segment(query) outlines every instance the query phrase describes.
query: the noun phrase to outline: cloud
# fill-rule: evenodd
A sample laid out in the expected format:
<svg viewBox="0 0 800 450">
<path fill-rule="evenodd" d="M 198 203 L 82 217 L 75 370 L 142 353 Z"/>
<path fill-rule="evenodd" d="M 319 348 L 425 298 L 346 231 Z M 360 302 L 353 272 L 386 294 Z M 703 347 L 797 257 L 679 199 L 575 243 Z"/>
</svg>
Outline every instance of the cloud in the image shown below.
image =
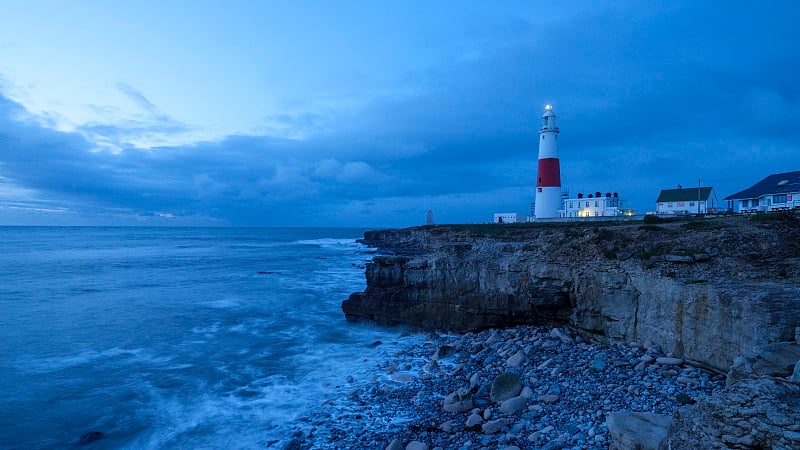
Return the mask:
<svg viewBox="0 0 800 450">
<path fill-rule="evenodd" d="M 421 223 L 432 206 L 439 222 L 488 220 L 498 210 L 528 213 L 535 183 L 538 121 L 544 103 L 554 103 L 561 128 L 562 184 L 574 191 L 617 191 L 640 212 L 652 208 L 660 189 L 701 182 L 715 185 L 721 196 L 745 187 L 771 172 L 800 169 L 800 128 L 800 87 L 790 75 L 799 69 L 800 39 L 788 13 L 776 15 L 733 2 L 723 11 L 711 5 L 690 3 L 668 7 L 623 3 L 617 8 L 596 13 L 591 8 L 542 23 L 513 18 L 507 26 L 482 27 L 478 38 L 465 40 L 461 54 L 404 76 L 398 93 L 378 92 L 346 112 L 321 107 L 319 111 L 266 115 L 258 134 L 236 134 L 216 141 L 136 147 L 129 142 L 158 142 L 159 136 L 177 136 L 191 128 L 171 119 L 140 90 L 121 82 L 116 88 L 138 107 L 135 117 L 111 109 L 105 112 L 115 120 L 85 125 L 74 132 L 55 131 L 45 123 L 30 121 L 24 108 L 0 94 L 0 175 L 15 189 L 13 195 L 0 196 L 0 205 L 69 211 L 76 216 L 124 218 L 243 225 L 399 225 Z M 96 151 L 99 144 L 115 148 L 113 152 Z"/>
</svg>

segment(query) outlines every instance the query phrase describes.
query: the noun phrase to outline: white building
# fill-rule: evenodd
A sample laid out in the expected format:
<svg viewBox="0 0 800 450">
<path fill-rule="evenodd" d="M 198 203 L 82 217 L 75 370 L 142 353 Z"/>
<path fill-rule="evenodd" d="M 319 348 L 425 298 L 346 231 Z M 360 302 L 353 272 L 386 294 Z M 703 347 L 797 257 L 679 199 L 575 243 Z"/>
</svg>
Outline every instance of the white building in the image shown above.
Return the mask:
<svg viewBox="0 0 800 450">
<path fill-rule="evenodd" d="M 661 215 L 705 214 L 711 212 L 716 212 L 716 194 L 713 187 L 683 188 L 679 185 L 677 189 L 670 189 L 662 190 L 656 201 L 657 203 L 656 214 Z"/>
<path fill-rule="evenodd" d="M 800 171 L 770 175 L 749 188 L 724 198 L 728 203 L 728 209 L 737 212 L 761 212 L 792 209 L 800 208 Z"/>
<path fill-rule="evenodd" d="M 494 213 L 494 223 L 517 223 L 517 213 Z"/>
<path fill-rule="evenodd" d="M 633 214 L 631 210 L 622 210 L 622 202 L 617 192 L 602 194 L 600 191 L 593 194 L 589 194 L 585 196 L 580 192 L 575 198 L 568 198 L 563 201 L 563 209 L 558 211 L 559 217 L 564 218 L 610 217 Z"/>
</svg>

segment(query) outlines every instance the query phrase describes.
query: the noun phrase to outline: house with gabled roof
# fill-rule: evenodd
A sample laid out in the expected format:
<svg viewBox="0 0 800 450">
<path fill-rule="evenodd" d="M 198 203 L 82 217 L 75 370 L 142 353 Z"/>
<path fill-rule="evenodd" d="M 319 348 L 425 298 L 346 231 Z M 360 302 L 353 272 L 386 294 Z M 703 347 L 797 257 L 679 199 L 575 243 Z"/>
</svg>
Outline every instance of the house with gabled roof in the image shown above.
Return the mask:
<svg viewBox="0 0 800 450">
<path fill-rule="evenodd" d="M 713 187 L 683 188 L 679 184 L 677 189 L 666 189 L 661 191 L 656 201 L 657 203 L 656 213 L 660 215 L 671 215 L 704 214 L 716 211 L 716 194 Z"/>
<path fill-rule="evenodd" d="M 793 209 L 800 209 L 800 171 L 796 171 L 769 175 L 749 188 L 728 196 L 724 200 L 728 201 L 728 207 L 736 212 L 762 212 Z"/>
</svg>

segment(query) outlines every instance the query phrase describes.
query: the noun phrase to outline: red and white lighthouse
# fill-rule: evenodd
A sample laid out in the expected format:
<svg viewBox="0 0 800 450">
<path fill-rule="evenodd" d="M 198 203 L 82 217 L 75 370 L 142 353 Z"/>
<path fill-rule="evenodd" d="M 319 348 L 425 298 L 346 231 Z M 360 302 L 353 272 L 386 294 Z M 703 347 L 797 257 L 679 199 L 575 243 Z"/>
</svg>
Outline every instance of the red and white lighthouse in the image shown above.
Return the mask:
<svg viewBox="0 0 800 450">
<path fill-rule="evenodd" d="M 539 146 L 538 163 L 537 184 L 534 215 L 536 219 L 557 217 L 557 213 L 561 205 L 561 189 L 560 166 L 557 143 L 557 138 L 559 131 L 556 121 L 556 117 L 551 105 L 546 105 L 539 131 Z"/>
</svg>

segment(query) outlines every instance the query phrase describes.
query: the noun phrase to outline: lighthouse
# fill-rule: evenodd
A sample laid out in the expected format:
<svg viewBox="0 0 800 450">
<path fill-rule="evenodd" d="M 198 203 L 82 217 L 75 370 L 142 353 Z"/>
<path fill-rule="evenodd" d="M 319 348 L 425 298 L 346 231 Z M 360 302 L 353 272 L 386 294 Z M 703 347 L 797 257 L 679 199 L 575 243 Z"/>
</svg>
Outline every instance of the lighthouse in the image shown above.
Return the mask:
<svg viewBox="0 0 800 450">
<path fill-rule="evenodd" d="M 560 176 L 560 167 L 557 142 L 559 131 L 556 121 L 556 117 L 551 105 L 546 105 L 539 130 L 539 144 L 537 186 L 535 198 L 535 219 L 550 218 L 557 217 L 557 212 L 560 208 L 561 181 Z"/>
</svg>

